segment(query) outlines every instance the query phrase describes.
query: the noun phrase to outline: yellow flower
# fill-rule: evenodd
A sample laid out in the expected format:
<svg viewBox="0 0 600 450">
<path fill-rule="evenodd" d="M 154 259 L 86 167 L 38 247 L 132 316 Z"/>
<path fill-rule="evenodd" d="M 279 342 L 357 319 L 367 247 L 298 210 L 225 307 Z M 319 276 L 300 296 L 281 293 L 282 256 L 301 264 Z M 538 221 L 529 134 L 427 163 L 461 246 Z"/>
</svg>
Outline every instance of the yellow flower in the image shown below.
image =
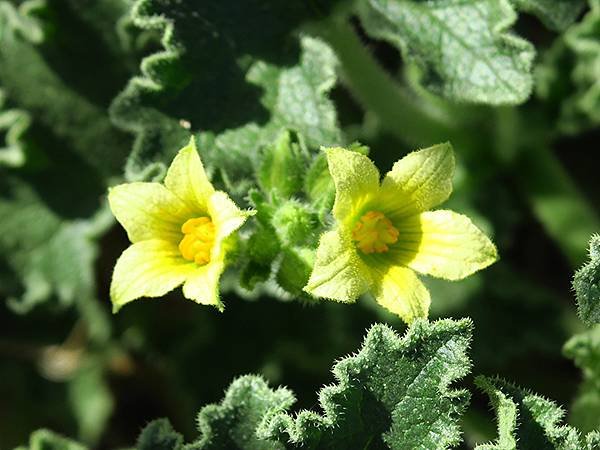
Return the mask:
<svg viewBox="0 0 600 450">
<path fill-rule="evenodd" d="M 187 146 L 180 150 L 168 170 L 163 184 L 151 182 L 138 182 L 122 184 L 110 189 L 108 197 L 112 212 L 127 232 L 132 245 L 123 252 L 116 264 L 113 274 L 110 292 L 115 312 L 127 303 L 142 297 L 160 297 L 183 283 L 183 296 L 202 304 L 212 305 L 223 311 L 223 306 L 219 298 L 218 282 L 224 268 L 227 248 L 226 238 L 239 228 L 253 212 L 240 210 L 226 193 L 215 190 L 208 179 L 192 138 Z"/>
<path fill-rule="evenodd" d="M 430 301 L 429 292 L 415 274 L 417 272 L 451 280 L 461 279 L 497 261 L 497 251 L 493 244 L 467 217 L 448 210 L 427 211 L 445 201 L 451 193 L 454 168 L 453 150 L 449 144 L 440 144 L 408 155 L 396 163 L 380 184 L 380 176 L 376 167 L 366 156 L 340 148 L 326 148 L 328 164 L 336 189 L 336 195 L 333 213 L 336 224 L 334 229 L 323 234 L 318 246 L 315 264 L 305 290 L 312 295 L 343 302 L 352 302 L 363 293 L 370 291 L 379 303 L 408 322 L 420 317 L 427 317 Z"/>
</svg>

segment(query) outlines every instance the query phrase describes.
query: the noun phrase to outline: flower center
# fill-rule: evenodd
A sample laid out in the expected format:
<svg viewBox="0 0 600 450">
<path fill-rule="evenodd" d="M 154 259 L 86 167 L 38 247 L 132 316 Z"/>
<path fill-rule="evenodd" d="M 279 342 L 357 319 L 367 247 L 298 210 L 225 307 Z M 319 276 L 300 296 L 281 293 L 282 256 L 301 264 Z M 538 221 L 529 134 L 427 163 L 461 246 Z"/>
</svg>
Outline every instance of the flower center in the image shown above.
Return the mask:
<svg viewBox="0 0 600 450">
<path fill-rule="evenodd" d="M 387 252 L 389 249 L 387 244 L 397 243 L 399 232 L 392 224 L 390 220 L 382 213 L 378 211 L 369 211 L 361 217 L 355 226 L 352 232 L 352 237 L 359 249 L 366 254 Z"/>
<path fill-rule="evenodd" d="M 199 217 L 187 220 L 182 226 L 181 230 L 184 236 L 179 245 L 179 249 L 182 255 L 186 260 L 193 261 L 200 265 L 206 264 L 210 261 L 211 255 L 211 251 L 215 238 L 215 226 L 209 217 Z"/>
</svg>

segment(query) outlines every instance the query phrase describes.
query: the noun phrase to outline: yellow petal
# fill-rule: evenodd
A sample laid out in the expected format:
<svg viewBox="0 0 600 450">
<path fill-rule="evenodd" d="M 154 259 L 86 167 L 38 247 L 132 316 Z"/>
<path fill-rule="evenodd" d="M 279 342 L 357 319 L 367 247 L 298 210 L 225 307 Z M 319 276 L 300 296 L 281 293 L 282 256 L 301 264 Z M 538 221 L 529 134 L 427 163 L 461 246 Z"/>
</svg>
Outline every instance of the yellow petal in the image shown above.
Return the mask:
<svg viewBox="0 0 600 450">
<path fill-rule="evenodd" d="M 196 148 L 193 136 L 187 146 L 181 149 L 172 162 L 167 172 L 164 182 L 166 187 L 186 203 L 193 209 L 196 214 L 206 212 L 208 200 L 214 189 L 207 177 L 206 173 Z"/>
<path fill-rule="evenodd" d="M 353 302 L 370 287 L 370 271 L 357 254 L 354 246 L 350 239 L 336 229 L 325 233 L 321 236 L 312 273 L 304 289 L 308 293 L 314 296 L 344 302 Z"/>
<path fill-rule="evenodd" d="M 385 177 L 382 183 L 380 202 L 385 213 L 392 218 L 399 218 L 408 216 L 431 209 L 445 201 L 452 192 L 452 179 L 454 171 L 454 159 L 452 147 L 449 143 L 437 145 L 411 153 L 395 163 L 392 169 Z"/>
<path fill-rule="evenodd" d="M 208 203 L 208 211 L 215 226 L 216 230 L 215 241 L 220 242 L 242 226 L 249 216 L 255 215 L 255 211 L 240 210 L 234 202 L 229 197 L 225 192 L 217 191 L 210 196 Z"/>
<path fill-rule="evenodd" d="M 430 303 L 430 295 L 427 289 L 412 270 L 408 268 L 400 266 L 389 266 L 384 272 L 380 274 L 374 284 L 373 293 L 378 303 L 385 308 L 401 317 L 405 322 L 409 323 L 418 318 L 427 317 Z"/>
<path fill-rule="evenodd" d="M 186 204 L 160 183 L 136 182 L 119 185 L 109 189 L 108 199 L 111 210 L 128 234 L 130 241 L 134 243 L 149 239 L 160 239 L 172 241 L 177 241 L 181 239 L 181 225 L 192 216 L 192 212 Z"/>
<path fill-rule="evenodd" d="M 184 260 L 181 256 L 176 244 L 160 240 L 146 240 L 132 245 L 124 251 L 116 263 L 111 284 L 110 292 L 114 312 L 118 311 L 125 304 L 142 297 L 160 297 L 180 285 L 193 273 L 197 266 Z"/>
<path fill-rule="evenodd" d="M 479 270 L 489 266 L 497 260 L 497 251 L 494 245 L 486 235 L 474 225 L 468 217 L 451 211 L 440 210 L 422 213 L 395 224 L 399 231 L 398 241 L 390 252 L 390 256 L 397 263 L 404 264 L 421 273 L 451 280 L 456 280 L 464 278 Z"/>
<path fill-rule="evenodd" d="M 208 265 L 198 267 L 192 276 L 188 278 L 183 287 L 183 292 L 185 297 L 201 304 L 215 306 L 219 311 L 223 311 L 223 305 L 219 298 L 219 279 L 224 268 L 223 262 L 219 260 L 215 261 L 211 261 Z"/>
<path fill-rule="evenodd" d="M 326 152 L 329 170 L 334 182 L 336 193 L 335 202 L 333 208 L 333 215 L 339 221 L 352 220 L 355 216 L 370 199 L 377 194 L 379 187 L 379 173 L 376 167 L 367 156 L 341 148 L 327 148 Z"/>
</svg>

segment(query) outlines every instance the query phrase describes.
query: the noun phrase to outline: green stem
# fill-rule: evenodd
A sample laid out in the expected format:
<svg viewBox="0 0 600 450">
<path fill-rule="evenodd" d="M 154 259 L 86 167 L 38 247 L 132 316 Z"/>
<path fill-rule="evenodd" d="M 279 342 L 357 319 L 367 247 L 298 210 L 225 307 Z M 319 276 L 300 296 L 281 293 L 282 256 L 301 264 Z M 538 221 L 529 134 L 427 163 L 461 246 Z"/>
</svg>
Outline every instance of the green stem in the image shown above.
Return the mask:
<svg viewBox="0 0 600 450">
<path fill-rule="evenodd" d="M 403 141 L 418 145 L 428 145 L 448 140 L 453 133 L 452 128 L 436 117 L 431 105 L 411 95 L 388 75 L 377 63 L 346 20 L 338 18 L 327 22 L 319 31 L 321 35 L 332 47 L 340 60 L 344 79 L 346 83 L 356 98 L 363 106 L 365 110 L 373 112 L 377 116 L 383 127 L 398 137 Z"/>
<path fill-rule="evenodd" d="M 513 166 L 518 169 L 517 177 L 522 187 L 535 215 L 545 228 L 550 237 L 555 240 L 569 260 L 573 267 L 578 267 L 586 258 L 586 244 L 593 233 L 597 233 L 600 229 L 600 219 L 595 211 L 577 188 L 574 182 L 547 146 L 534 145 L 521 149 L 518 162 Z"/>
</svg>

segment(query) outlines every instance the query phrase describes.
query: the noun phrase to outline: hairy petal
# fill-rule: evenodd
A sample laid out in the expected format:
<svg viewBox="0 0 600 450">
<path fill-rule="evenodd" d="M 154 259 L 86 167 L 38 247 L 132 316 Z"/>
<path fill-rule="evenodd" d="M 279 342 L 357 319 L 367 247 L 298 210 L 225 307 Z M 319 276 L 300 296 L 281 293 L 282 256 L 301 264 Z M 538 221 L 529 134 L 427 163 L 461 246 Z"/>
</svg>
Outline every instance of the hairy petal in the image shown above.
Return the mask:
<svg viewBox="0 0 600 450">
<path fill-rule="evenodd" d="M 330 173 L 334 181 L 336 192 L 333 214 L 338 221 L 343 222 L 347 219 L 351 219 L 366 201 L 379 191 L 379 173 L 376 167 L 368 157 L 359 153 L 337 147 L 325 149 Z"/>
<path fill-rule="evenodd" d="M 370 271 L 358 255 L 350 239 L 338 229 L 324 233 L 321 237 L 317 251 L 315 263 L 310 277 L 304 290 L 313 296 L 344 302 L 353 302 L 368 289 L 371 281 Z"/>
<path fill-rule="evenodd" d="M 110 291 L 114 312 L 118 311 L 125 304 L 142 297 L 160 297 L 182 284 L 198 267 L 193 263 L 189 263 L 183 259 L 176 245 L 171 242 L 160 240 L 146 240 L 132 245 L 124 251 L 116 263 L 112 279 Z"/>
<path fill-rule="evenodd" d="M 427 318 L 430 302 L 430 295 L 427 289 L 412 270 L 406 267 L 400 266 L 390 266 L 377 276 L 372 290 L 377 302 L 382 306 L 401 317 L 405 322 L 410 323 L 418 318 Z"/>
<path fill-rule="evenodd" d="M 409 216 L 432 208 L 447 200 L 452 191 L 452 180 L 455 164 L 452 147 L 449 143 L 444 143 L 411 153 L 395 163 L 391 171 L 387 173 L 382 183 L 380 201 L 382 205 L 382 210 L 391 217 L 398 218 Z"/>
<path fill-rule="evenodd" d="M 185 202 L 196 212 L 202 213 L 207 211 L 208 207 L 207 205 L 209 197 L 214 193 L 214 189 L 208 178 L 196 148 L 193 136 L 187 146 L 181 149 L 176 156 L 168 169 L 164 182 L 167 188 Z"/>
<path fill-rule="evenodd" d="M 135 243 L 141 241 L 151 239 L 160 239 L 172 241 L 179 241 L 182 236 L 180 228 L 183 223 L 192 216 L 192 212 L 184 202 L 160 183 L 136 182 L 123 184 L 110 188 L 108 196 L 110 208 L 119 222 L 125 229 L 131 242 Z"/>
</svg>

